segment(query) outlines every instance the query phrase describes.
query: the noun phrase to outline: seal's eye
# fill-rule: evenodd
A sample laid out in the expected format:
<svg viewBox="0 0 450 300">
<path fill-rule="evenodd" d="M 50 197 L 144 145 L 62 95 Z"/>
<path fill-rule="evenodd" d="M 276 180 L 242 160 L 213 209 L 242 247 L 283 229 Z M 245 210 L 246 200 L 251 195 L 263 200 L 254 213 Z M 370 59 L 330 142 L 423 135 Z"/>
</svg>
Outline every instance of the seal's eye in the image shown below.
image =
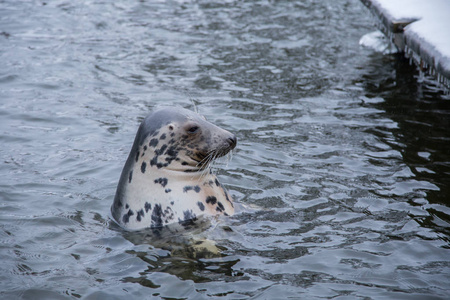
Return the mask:
<svg viewBox="0 0 450 300">
<path fill-rule="evenodd" d="M 189 128 L 188 127 L 187 132 L 193 134 L 197 132 L 198 132 L 199 128 L 198 126 L 193 126 Z"/>
</svg>

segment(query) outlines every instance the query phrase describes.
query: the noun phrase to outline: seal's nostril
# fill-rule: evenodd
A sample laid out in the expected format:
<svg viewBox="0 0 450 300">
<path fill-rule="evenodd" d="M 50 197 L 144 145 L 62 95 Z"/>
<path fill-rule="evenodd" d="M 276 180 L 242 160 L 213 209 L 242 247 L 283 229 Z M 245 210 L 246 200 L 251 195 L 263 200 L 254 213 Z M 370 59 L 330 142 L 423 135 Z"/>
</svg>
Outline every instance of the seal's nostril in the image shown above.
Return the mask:
<svg viewBox="0 0 450 300">
<path fill-rule="evenodd" d="M 235 147 L 237 143 L 237 139 L 235 135 L 233 135 L 227 139 L 229 140 L 228 141 L 232 149 L 235 148 Z"/>
</svg>

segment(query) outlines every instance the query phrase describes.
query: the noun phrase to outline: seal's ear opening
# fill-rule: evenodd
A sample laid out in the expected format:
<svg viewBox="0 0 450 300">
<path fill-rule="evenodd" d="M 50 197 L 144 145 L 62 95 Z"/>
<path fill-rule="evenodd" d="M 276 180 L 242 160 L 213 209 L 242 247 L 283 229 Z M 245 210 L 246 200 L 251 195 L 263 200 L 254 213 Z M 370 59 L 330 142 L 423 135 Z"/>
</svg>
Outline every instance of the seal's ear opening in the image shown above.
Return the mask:
<svg viewBox="0 0 450 300">
<path fill-rule="evenodd" d="M 172 131 L 174 130 L 174 125 L 172 124 L 168 124 L 168 129 Z"/>
</svg>

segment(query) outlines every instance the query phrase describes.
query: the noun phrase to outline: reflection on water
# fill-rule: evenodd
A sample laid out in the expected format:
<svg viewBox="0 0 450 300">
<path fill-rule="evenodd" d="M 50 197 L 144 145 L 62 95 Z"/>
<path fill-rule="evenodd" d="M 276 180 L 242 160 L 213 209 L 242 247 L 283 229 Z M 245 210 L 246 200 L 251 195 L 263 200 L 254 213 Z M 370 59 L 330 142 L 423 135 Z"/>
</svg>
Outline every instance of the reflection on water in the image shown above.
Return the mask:
<svg viewBox="0 0 450 300">
<path fill-rule="evenodd" d="M 449 204 L 448 200 L 450 195 L 450 184 L 449 177 L 444 175 L 450 172 L 448 144 L 449 138 L 449 122 L 448 114 L 450 103 L 432 83 L 426 81 L 421 84 L 416 84 L 417 76 L 412 76 L 414 69 L 407 61 L 399 58 L 390 62 L 395 65 L 396 72 L 383 78 L 378 75 L 376 70 L 370 70 L 366 76 L 367 96 L 383 97 L 385 101 L 378 106 L 386 111 L 387 115 L 399 124 L 399 132 L 395 132 L 396 137 L 404 146 L 398 149 L 402 154 L 403 158 L 417 178 L 433 182 L 439 187 L 438 192 L 429 191 L 427 199 L 434 203 Z M 400 86 L 400 88 L 394 88 L 393 83 Z"/>
<path fill-rule="evenodd" d="M 358 46 L 359 37 L 373 30 L 368 11 L 357 1 L 111 1 L 62 1 L 2 2 L 0 12 L 0 137 L 2 162 L 0 188 L 0 255 L 3 262 L 0 275 L 1 298 L 84 299 L 162 298 L 187 299 L 299 299 L 333 298 L 444 299 L 450 294 L 449 225 L 450 221 L 449 196 L 449 98 L 399 57 L 379 54 Z M 197 109 L 214 123 L 238 135 L 239 144 L 230 163 L 219 166 L 219 176 L 238 203 L 238 213 L 205 230 L 160 236 L 150 232 L 126 233 L 109 222 L 109 210 L 121 170 L 141 119 L 151 110 L 166 103 Z M 202 252 L 195 245 L 205 245 L 212 251 Z"/>
<path fill-rule="evenodd" d="M 450 139 L 449 122 L 449 116 L 450 104 L 447 96 L 437 89 L 433 82 L 428 79 L 417 85 L 418 78 L 408 61 L 399 57 L 389 63 L 394 66 L 396 72 L 385 76 L 380 76 L 376 70 L 372 69 L 366 75 L 367 95 L 371 97 L 383 97 L 385 101 L 375 105 L 386 111 L 387 116 L 399 123 L 399 129 L 393 132 L 398 143 L 391 146 L 401 153 L 403 161 L 407 164 L 417 181 L 433 183 L 436 187 L 424 190 L 424 199 L 407 199 L 411 205 L 420 207 L 430 213 L 426 217 L 417 219 L 420 225 L 445 234 L 442 238 L 448 242 L 450 216 L 447 210 L 440 205 L 449 206 L 450 192 L 450 179 L 448 175 L 450 171 L 450 152 L 447 146 Z"/>
</svg>

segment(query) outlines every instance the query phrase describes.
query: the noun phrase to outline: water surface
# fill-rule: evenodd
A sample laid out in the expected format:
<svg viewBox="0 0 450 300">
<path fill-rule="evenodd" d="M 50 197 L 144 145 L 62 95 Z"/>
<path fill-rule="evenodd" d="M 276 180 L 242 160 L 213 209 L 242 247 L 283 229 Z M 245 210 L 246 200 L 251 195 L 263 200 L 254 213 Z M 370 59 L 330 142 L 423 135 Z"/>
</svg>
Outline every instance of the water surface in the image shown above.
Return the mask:
<svg viewBox="0 0 450 300">
<path fill-rule="evenodd" d="M 396 55 L 384 55 L 358 46 L 359 37 L 373 30 L 369 12 L 356 0 L 343 1 L 58 1 L 4 1 L 0 3 L 0 154 L 2 161 L 0 187 L 0 296 L 7 299 L 121 299 L 127 298 L 193 299 L 446 299 L 450 294 L 449 224 L 450 174 L 450 101 L 427 77 L 423 81 L 413 67 Z M 241 208 L 236 215 L 223 221 L 207 233 L 223 251 L 221 256 L 196 256 L 186 252 L 174 253 L 164 245 L 131 236 L 110 223 L 109 210 L 120 173 L 140 122 L 155 106 L 176 105 L 198 110 L 212 122 L 238 135 L 238 146 L 230 163 L 219 165 L 218 175 Z"/>
</svg>

